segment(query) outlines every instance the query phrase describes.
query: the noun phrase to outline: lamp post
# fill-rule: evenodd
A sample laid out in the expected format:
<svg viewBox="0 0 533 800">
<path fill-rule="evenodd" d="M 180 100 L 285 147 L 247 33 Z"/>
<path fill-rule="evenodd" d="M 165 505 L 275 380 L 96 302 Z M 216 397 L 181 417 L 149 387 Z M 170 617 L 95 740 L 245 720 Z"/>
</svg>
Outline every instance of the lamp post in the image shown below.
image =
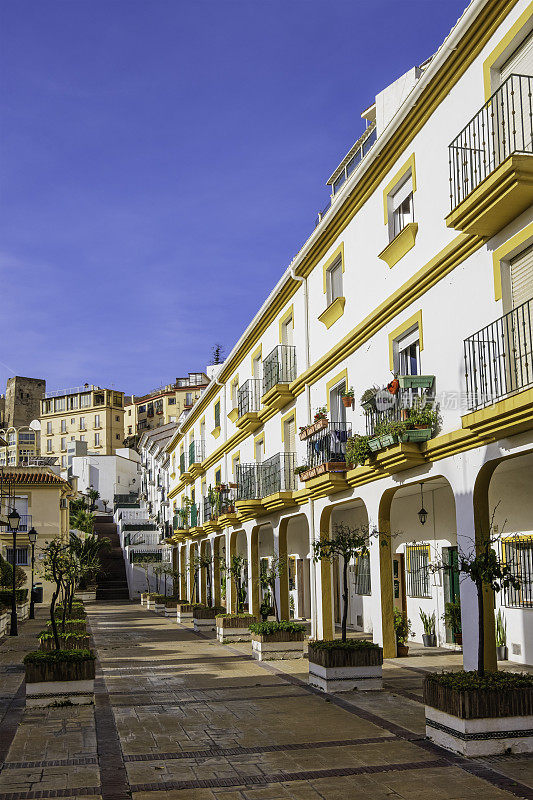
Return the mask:
<svg viewBox="0 0 533 800">
<path fill-rule="evenodd" d="M 34 620 L 34 565 L 35 545 L 38 537 L 38 533 L 33 526 L 28 533 L 28 537 L 31 545 L 31 588 L 30 603 L 29 618 Z"/>
<path fill-rule="evenodd" d="M 18 636 L 18 630 L 17 611 L 16 602 L 16 537 L 20 522 L 20 515 L 14 508 L 8 515 L 7 517 L 9 528 L 12 533 L 13 541 L 12 589 L 12 598 L 11 615 L 10 636 Z"/>
</svg>

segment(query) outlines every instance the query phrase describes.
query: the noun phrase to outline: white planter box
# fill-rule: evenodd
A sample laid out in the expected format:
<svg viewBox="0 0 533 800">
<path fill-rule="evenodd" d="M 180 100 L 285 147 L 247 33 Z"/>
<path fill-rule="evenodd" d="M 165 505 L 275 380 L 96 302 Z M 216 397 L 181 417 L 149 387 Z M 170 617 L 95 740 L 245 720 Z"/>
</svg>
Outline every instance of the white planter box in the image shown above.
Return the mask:
<svg viewBox="0 0 533 800">
<path fill-rule="evenodd" d="M 154 610 L 155 605 L 155 601 L 149 598 L 147 598 L 146 601 L 146 606 L 147 610 Z"/>
<path fill-rule="evenodd" d="M 452 751 L 471 757 L 503 754 L 507 752 L 518 753 L 533 753 L 533 716 L 500 717 L 488 718 L 463 719 L 426 705 L 426 734 L 434 743 Z"/>
<path fill-rule="evenodd" d="M 7 635 L 9 616 L 6 612 L 5 614 L 0 615 L 0 636 L 4 636 Z"/>
<path fill-rule="evenodd" d="M 145 607 L 147 605 L 147 601 L 146 597 L 145 597 L 141 595 L 140 600 L 141 606 Z"/>
<path fill-rule="evenodd" d="M 165 612 L 164 610 L 165 617 L 172 617 L 176 616 L 176 607 L 174 606 L 169 607 L 165 606 Z"/>
<path fill-rule="evenodd" d="M 217 640 L 222 643 L 251 641 L 251 633 L 249 629 L 245 627 L 238 628 L 220 627 L 216 626 Z"/>
<path fill-rule="evenodd" d="M 21 604 L 17 604 L 17 615 L 19 622 L 27 619 L 29 615 L 29 604 L 30 603 L 26 602 Z"/>
<path fill-rule="evenodd" d="M 271 660 L 283 660 L 299 658 L 303 658 L 304 652 L 303 641 L 279 642 L 260 642 L 252 638 L 252 653 L 253 657 L 260 661 Z"/>
<path fill-rule="evenodd" d="M 155 603 L 154 606 L 153 610 L 157 613 L 164 614 L 165 610 L 165 605 L 160 603 Z"/>
<path fill-rule="evenodd" d="M 26 707 L 44 707 L 51 706 L 68 701 L 74 705 L 86 705 L 94 702 L 94 679 L 70 681 L 51 681 L 31 683 L 26 683 Z"/>
<path fill-rule="evenodd" d="M 92 591 L 86 590 L 88 591 L 77 591 L 77 598 L 85 603 L 96 602 L 96 590 L 90 590 Z"/>
<path fill-rule="evenodd" d="M 193 620 L 193 614 L 192 610 L 190 611 L 181 611 L 178 607 L 176 615 L 177 622 L 181 624 L 186 623 L 191 623 Z"/>
<path fill-rule="evenodd" d="M 193 617 L 193 623 L 195 631 L 200 632 L 212 631 L 216 630 L 216 626 L 215 617 L 211 618 L 197 618 Z"/>
<path fill-rule="evenodd" d="M 351 691 L 355 689 L 360 690 L 377 690 L 382 689 L 382 665 L 370 666 L 325 667 L 309 661 L 309 684 L 327 693 Z"/>
</svg>

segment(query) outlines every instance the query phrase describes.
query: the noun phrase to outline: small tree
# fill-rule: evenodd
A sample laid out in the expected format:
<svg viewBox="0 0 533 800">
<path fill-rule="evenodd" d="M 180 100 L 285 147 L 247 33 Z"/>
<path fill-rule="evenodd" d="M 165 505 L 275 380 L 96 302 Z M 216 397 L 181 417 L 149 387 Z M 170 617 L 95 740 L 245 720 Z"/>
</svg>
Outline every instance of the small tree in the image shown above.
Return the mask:
<svg viewBox="0 0 533 800">
<path fill-rule="evenodd" d="M 358 555 L 368 555 L 369 527 L 365 525 L 352 528 L 344 523 L 340 523 L 335 525 L 329 538 L 313 542 L 313 559 L 315 563 L 324 559 L 331 560 L 337 557 L 342 557 L 343 584 L 342 599 L 343 603 L 342 612 L 342 641 L 345 642 L 347 638 L 348 586 L 348 569 L 350 560 Z"/>
<path fill-rule="evenodd" d="M 236 599 L 237 613 L 243 613 L 244 604 L 246 597 L 246 589 L 243 585 L 242 576 L 242 572 L 247 564 L 247 560 L 245 557 L 238 555 L 232 555 L 229 567 L 226 570 L 233 579 L 236 590 Z"/>
<path fill-rule="evenodd" d="M 0 586 L 7 588 L 12 589 L 13 566 L 5 559 L 0 554 Z M 27 576 L 25 571 L 19 566 L 15 566 L 15 582 L 16 590 L 20 588 L 27 582 Z"/>
<path fill-rule="evenodd" d="M 276 579 L 282 577 L 286 571 L 286 559 L 281 559 L 275 554 L 271 559 L 269 565 L 266 567 L 262 564 L 259 576 L 259 584 L 262 590 L 268 592 L 272 599 L 276 621 L 279 622 L 280 618 L 276 595 Z"/>
<path fill-rule="evenodd" d="M 212 561 L 209 556 L 195 554 L 190 561 L 190 567 L 194 572 L 193 593 L 192 602 L 194 595 L 194 589 L 196 592 L 196 597 L 199 602 L 199 597 L 198 574 L 202 569 L 206 569 L 206 595 L 207 605 L 211 607 L 212 605 L 212 590 L 211 571 Z"/>
<path fill-rule="evenodd" d="M 90 501 L 90 510 L 95 510 L 96 508 L 96 502 L 100 496 L 100 493 L 95 489 L 92 488 L 88 490 L 87 495 Z"/>
<path fill-rule="evenodd" d="M 212 365 L 218 365 L 224 362 L 224 346 L 219 343 L 215 343 L 212 349 Z"/>
<path fill-rule="evenodd" d="M 47 542 L 43 552 L 43 567 L 45 579 L 53 583 L 54 587 L 50 604 L 50 614 L 52 633 L 56 650 L 60 650 L 60 644 L 55 611 L 56 603 L 62 589 L 66 574 L 69 570 L 68 547 L 65 543 L 58 539 Z"/>
</svg>

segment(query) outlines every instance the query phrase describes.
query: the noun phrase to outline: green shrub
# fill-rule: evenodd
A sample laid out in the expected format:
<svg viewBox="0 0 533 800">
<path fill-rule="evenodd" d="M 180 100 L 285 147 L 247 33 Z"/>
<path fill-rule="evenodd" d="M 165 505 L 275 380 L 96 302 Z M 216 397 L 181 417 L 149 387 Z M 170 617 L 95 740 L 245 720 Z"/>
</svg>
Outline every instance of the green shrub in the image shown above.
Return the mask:
<svg viewBox="0 0 533 800">
<path fill-rule="evenodd" d="M 63 650 L 41 651 L 36 651 L 26 654 L 23 660 L 23 664 L 32 664 L 37 665 L 45 663 L 80 662 L 95 659 L 95 655 L 92 650 L 84 649 L 78 650 Z"/>
<path fill-rule="evenodd" d="M 5 589 L 0 589 L 0 604 L 8 607 L 9 608 L 11 607 L 12 597 L 12 591 Z M 18 603 L 24 603 L 27 599 L 28 593 L 28 589 L 17 589 L 15 593 L 16 601 Z"/>
<path fill-rule="evenodd" d="M 488 672 L 481 678 L 476 671 L 458 671 L 454 672 L 431 673 L 427 675 L 427 680 L 445 687 L 461 691 L 476 690 L 480 689 L 494 691 L 501 691 L 507 689 L 526 688 L 533 687 L 533 674 L 502 672 Z"/>
<path fill-rule="evenodd" d="M 341 649 L 346 650 L 369 649 L 376 649 L 380 646 L 368 640 L 356 639 L 348 639 L 344 642 L 340 639 L 335 640 L 319 640 L 308 643 L 314 648 L 318 650 L 328 650 Z"/>
<path fill-rule="evenodd" d="M 68 631 L 64 632 L 59 632 L 59 637 L 66 640 L 70 639 L 85 638 L 89 635 L 85 632 L 85 633 L 73 631 Z M 47 630 L 42 632 L 39 636 L 40 639 L 45 640 L 50 640 L 54 638 L 52 633 Z"/>
<path fill-rule="evenodd" d="M 279 622 L 273 621 L 269 621 L 254 623 L 250 624 L 250 631 L 258 635 L 267 635 L 279 632 L 300 633 L 305 632 L 305 626 L 301 624 L 292 621 L 282 620 Z"/>
<path fill-rule="evenodd" d="M 67 625 L 72 624 L 81 624 L 86 625 L 86 618 L 82 618 L 78 619 L 74 618 L 67 618 L 66 623 Z M 49 619 L 46 624 L 51 627 L 52 623 Z"/>
<path fill-rule="evenodd" d="M 365 461 L 372 455 L 368 442 L 370 437 L 367 436 L 356 435 L 348 439 L 346 446 L 346 460 L 353 465 L 364 465 Z"/>
<path fill-rule="evenodd" d="M 255 619 L 254 615 L 247 613 L 225 613 L 225 610 L 224 613 L 220 613 L 216 615 L 221 617 L 228 618 L 236 618 L 240 619 L 247 618 L 251 618 Z"/>
</svg>

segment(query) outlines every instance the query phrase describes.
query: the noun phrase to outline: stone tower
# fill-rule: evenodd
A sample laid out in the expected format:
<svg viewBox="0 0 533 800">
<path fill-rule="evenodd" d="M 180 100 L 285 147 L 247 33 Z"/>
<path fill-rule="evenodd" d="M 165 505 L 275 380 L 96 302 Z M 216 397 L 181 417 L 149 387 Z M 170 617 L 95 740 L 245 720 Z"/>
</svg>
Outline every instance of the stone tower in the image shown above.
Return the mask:
<svg viewBox="0 0 533 800">
<path fill-rule="evenodd" d="M 29 425 L 32 420 L 40 418 L 40 401 L 44 396 L 46 389 L 46 381 L 42 379 L 15 376 L 8 379 L 5 396 L 5 415 L 4 424 L 6 428 L 12 426 L 16 428 Z"/>
</svg>

